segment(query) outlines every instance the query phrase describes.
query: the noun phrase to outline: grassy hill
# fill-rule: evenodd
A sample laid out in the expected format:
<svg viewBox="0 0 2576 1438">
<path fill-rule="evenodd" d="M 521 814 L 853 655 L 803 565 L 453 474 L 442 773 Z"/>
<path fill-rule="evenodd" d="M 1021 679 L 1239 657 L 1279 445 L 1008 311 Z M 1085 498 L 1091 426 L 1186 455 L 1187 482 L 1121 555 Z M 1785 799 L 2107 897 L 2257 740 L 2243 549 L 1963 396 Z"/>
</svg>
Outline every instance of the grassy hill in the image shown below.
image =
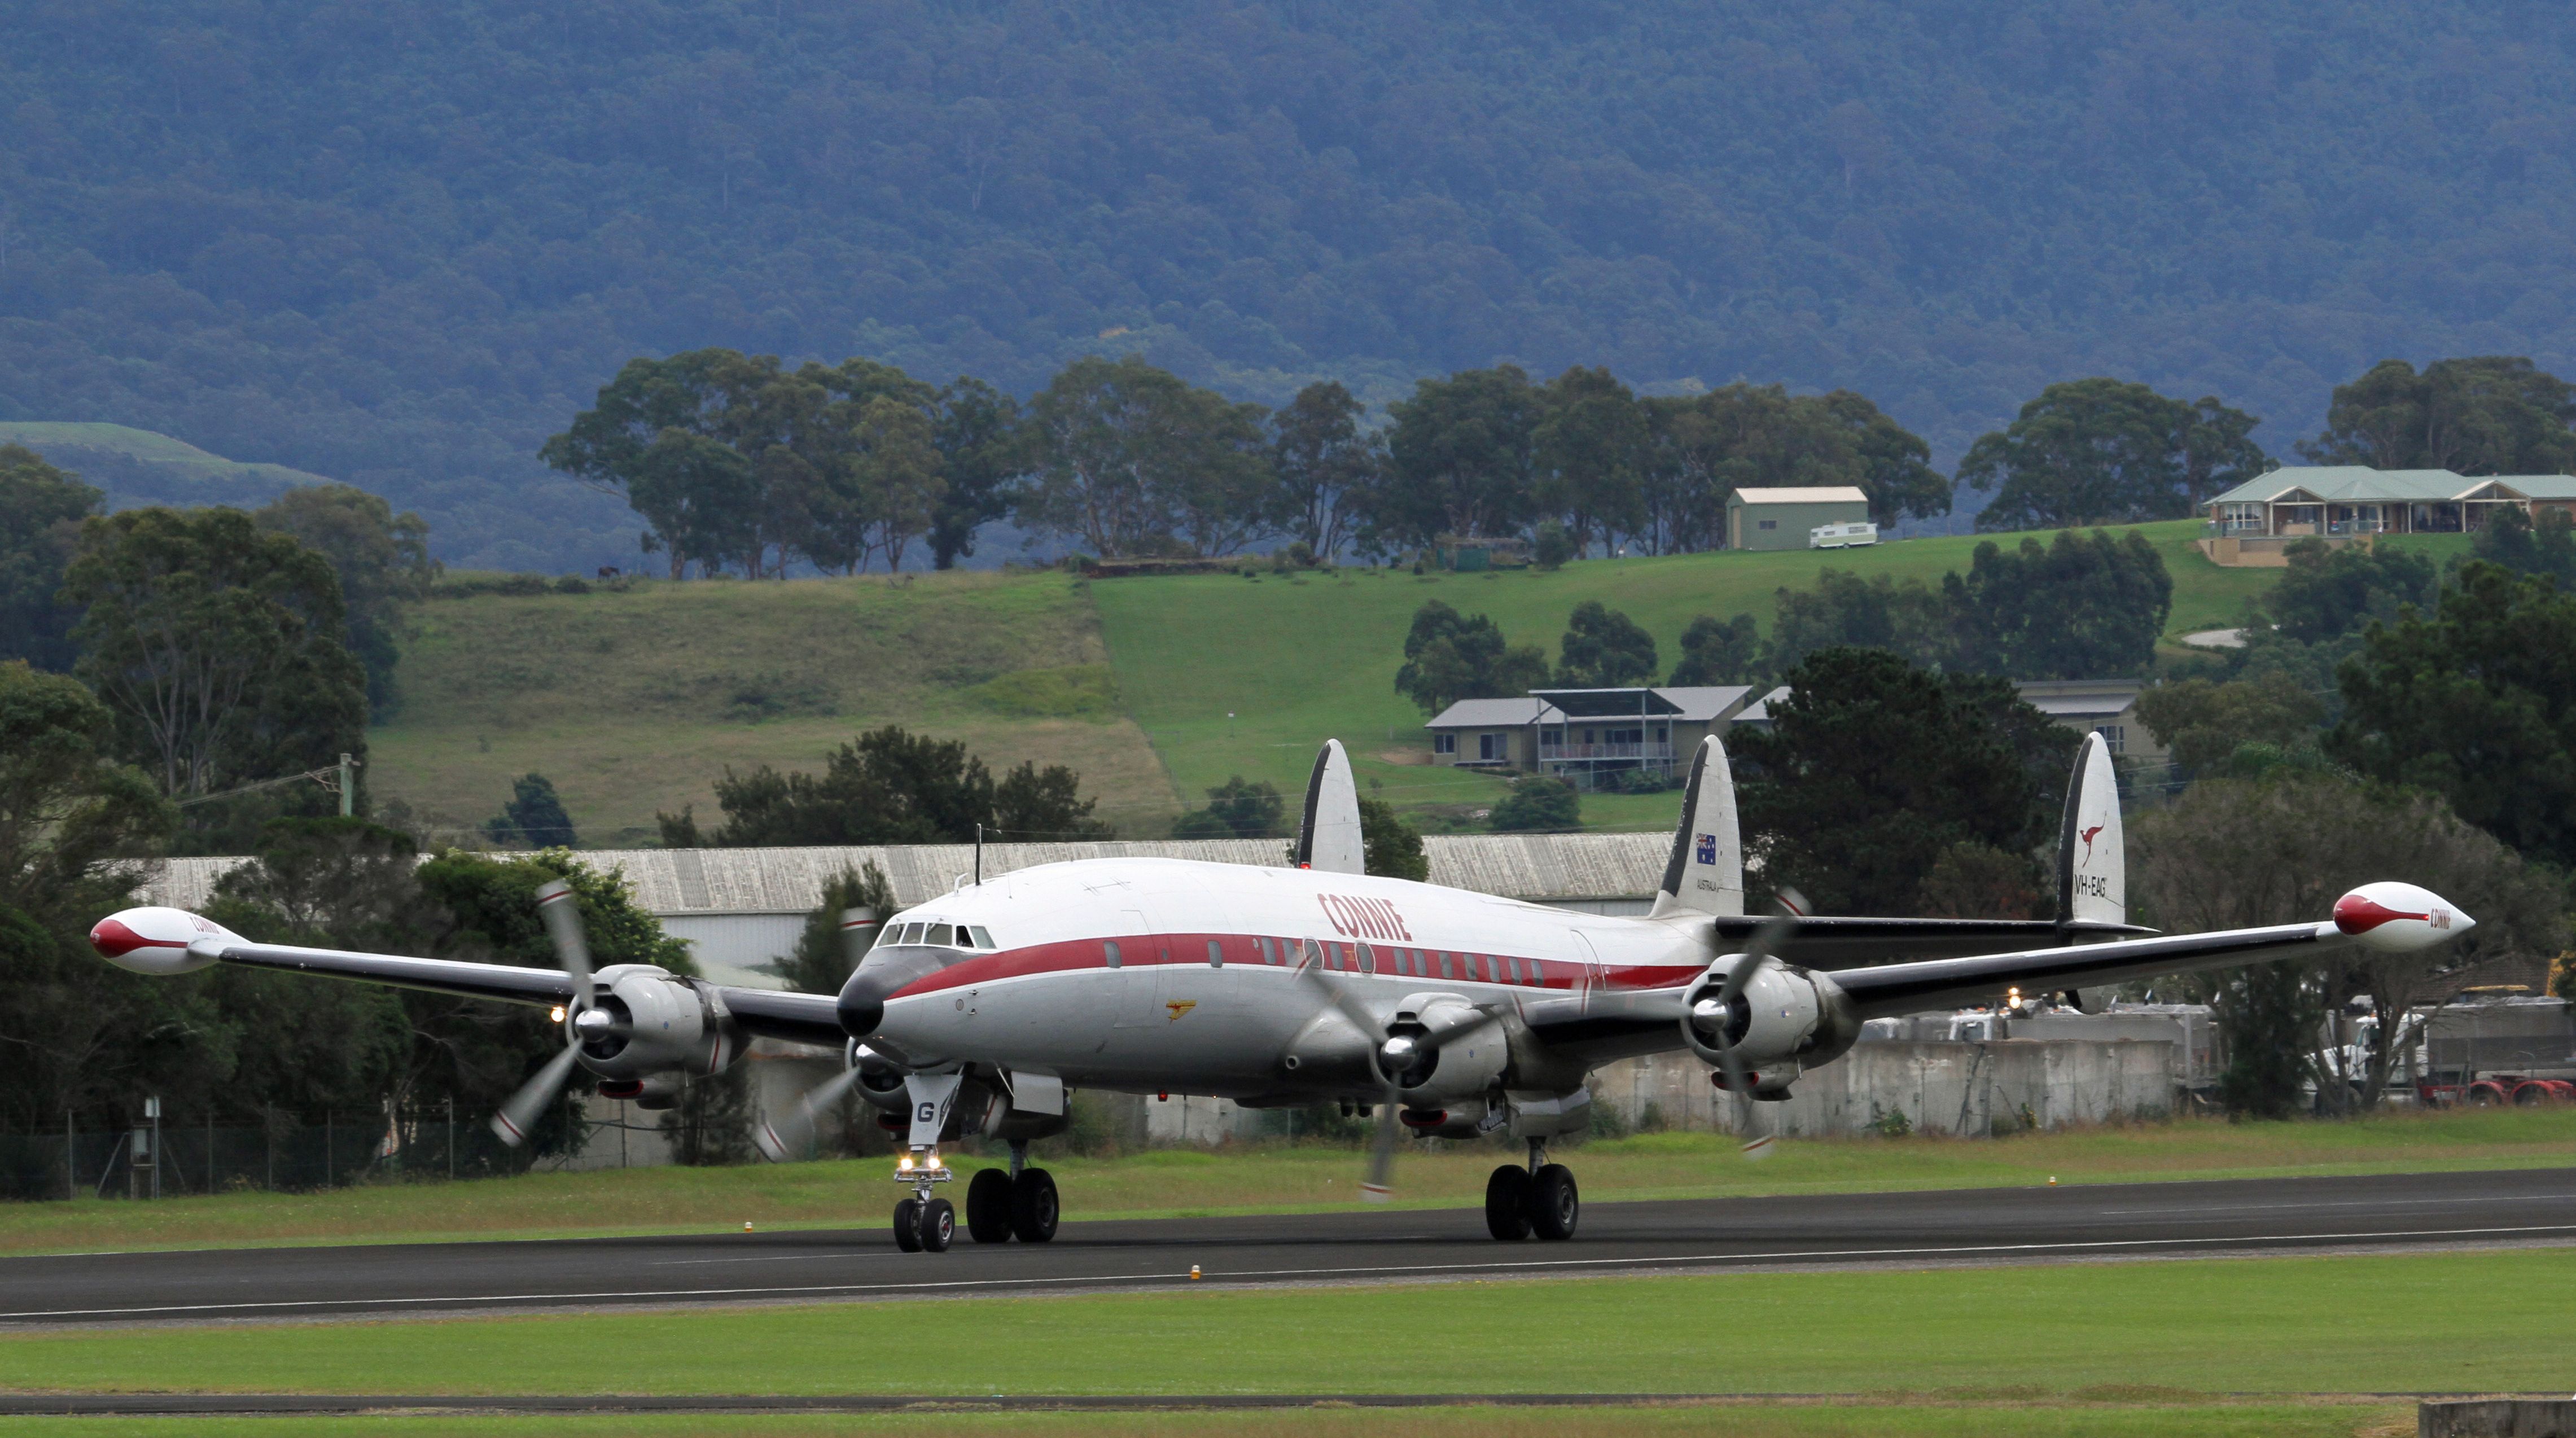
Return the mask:
<svg viewBox="0 0 2576 1438">
<path fill-rule="evenodd" d="M 965 740 L 996 764 L 1031 758 L 1074 765 L 1124 832 L 1152 832 L 1206 788 L 1236 774 L 1298 790 L 1320 740 L 1337 735 L 1351 748 L 1363 787 L 1410 810 L 1484 806 L 1501 791 L 1496 779 L 1432 766 L 1421 714 L 1391 688 L 1410 614 L 1428 597 L 1493 616 L 1513 639 L 1554 649 L 1572 607 L 1593 598 L 1627 612 L 1654 635 L 1667 666 L 1691 617 L 1751 613 L 1768 628 L 1778 588 L 1807 586 L 1822 567 L 1929 580 L 1967 565 L 1978 537 L 1920 539 L 1849 552 L 1722 553 L 1579 563 L 1559 571 L 1454 576 L 1359 570 L 1292 577 L 1204 575 L 1085 582 L 1056 573 L 960 573 L 769 583 L 643 583 L 623 591 L 447 599 L 424 605 L 402 665 L 403 709 L 372 736 L 377 792 L 461 830 L 498 811 L 511 776 L 534 770 L 554 779 L 587 843 L 612 844 L 649 836 L 655 809 L 713 811 L 713 781 L 727 764 L 817 768 L 824 752 L 859 728 L 891 721 Z M 2279 572 L 2217 569 L 2189 545 L 2199 526 L 2189 521 L 2145 526 L 2177 581 L 2171 634 L 2229 624 Z M 1586 821 L 1610 828 L 1659 828 L 1670 823 L 1670 795 L 1590 797 Z"/>
<path fill-rule="evenodd" d="M 433 600 L 418 610 L 418 632 L 403 651 L 401 711 L 371 735 L 376 792 L 462 830 L 497 812 L 513 775 L 536 770 L 555 780 L 586 843 L 630 843 L 651 833 L 654 811 L 693 803 L 713 815 L 713 782 L 727 765 L 819 768 L 824 753 L 859 729 L 891 721 L 965 740 L 995 765 L 1027 759 L 1073 764 L 1121 828 L 1148 826 L 1174 813 L 1176 800 L 1140 730 L 1114 708 L 1098 623 L 1079 583 L 1061 574 L 962 573 L 771 583 L 647 583 L 622 591 Z"/>
<path fill-rule="evenodd" d="M 0 421 L 0 444 L 21 444 L 106 491 L 112 508 L 147 503 L 207 504 L 212 503 L 250 504 L 261 503 L 287 487 L 330 482 L 322 476 L 281 465 L 239 462 L 150 430 L 109 423 L 30 421 Z"/>
</svg>

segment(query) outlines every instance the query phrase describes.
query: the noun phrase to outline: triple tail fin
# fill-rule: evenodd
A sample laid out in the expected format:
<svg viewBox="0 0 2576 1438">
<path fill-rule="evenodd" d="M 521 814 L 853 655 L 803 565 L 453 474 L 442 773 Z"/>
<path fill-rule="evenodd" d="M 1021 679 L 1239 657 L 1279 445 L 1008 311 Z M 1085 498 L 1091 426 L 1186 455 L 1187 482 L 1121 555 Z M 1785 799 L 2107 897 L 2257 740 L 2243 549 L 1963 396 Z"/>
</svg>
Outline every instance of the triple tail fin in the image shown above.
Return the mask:
<svg viewBox="0 0 2576 1438">
<path fill-rule="evenodd" d="M 1365 873 L 1365 851 L 1354 778 L 1347 754 L 1338 740 L 1328 740 L 1318 755 L 1307 787 L 1304 809 L 1291 859 L 1298 867 L 1325 872 L 1357 874 Z"/>
<path fill-rule="evenodd" d="M 1718 736 L 1705 737 L 1691 765 L 1670 857 L 1650 917 L 1692 913 L 1728 917 L 1744 915 L 1744 871 L 1736 797 L 1727 756 Z"/>
<path fill-rule="evenodd" d="M 2112 758 L 2100 733 L 2090 733 L 2080 745 L 2068 788 L 2060 841 L 2057 921 L 2061 925 L 2126 923 L 2124 854 L 2120 805 Z"/>
</svg>

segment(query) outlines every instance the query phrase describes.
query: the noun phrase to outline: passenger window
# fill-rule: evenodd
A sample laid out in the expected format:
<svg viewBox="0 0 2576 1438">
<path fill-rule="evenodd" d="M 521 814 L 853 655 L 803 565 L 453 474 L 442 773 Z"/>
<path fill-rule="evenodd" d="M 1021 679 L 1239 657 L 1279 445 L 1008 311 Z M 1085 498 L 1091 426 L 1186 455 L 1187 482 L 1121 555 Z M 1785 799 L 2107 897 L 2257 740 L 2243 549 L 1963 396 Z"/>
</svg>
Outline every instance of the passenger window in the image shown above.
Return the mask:
<svg viewBox="0 0 2576 1438">
<path fill-rule="evenodd" d="M 1505 962 L 1511 983 L 1519 984 L 1523 983 L 1520 961 L 1515 957 L 1506 957 Z"/>
<path fill-rule="evenodd" d="M 1439 958 L 1440 977 L 1447 980 L 1452 978 L 1452 956 L 1446 953 L 1442 953 Z"/>
<path fill-rule="evenodd" d="M 1355 946 L 1358 956 L 1358 962 L 1356 966 L 1361 972 L 1373 974 L 1377 972 L 1377 957 L 1375 952 L 1368 944 L 1360 943 Z"/>
<path fill-rule="evenodd" d="M 974 948 L 992 950 L 998 947 L 985 926 L 969 926 Z"/>
<path fill-rule="evenodd" d="M 1104 941 L 1103 948 L 1107 968 L 1115 969 L 1120 968 L 1123 963 L 1119 944 L 1114 941 Z"/>
<path fill-rule="evenodd" d="M 1207 944 L 1208 962 L 1211 967 L 1222 967 L 1223 957 L 1221 942 L 1212 938 Z"/>
<path fill-rule="evenodd" d="M 953 946 L 955 941 L 955 933 L 952 925 L 944 923 L 929 925 L 929 935 L 927 942 L 934 946 Z"/>
</svg>

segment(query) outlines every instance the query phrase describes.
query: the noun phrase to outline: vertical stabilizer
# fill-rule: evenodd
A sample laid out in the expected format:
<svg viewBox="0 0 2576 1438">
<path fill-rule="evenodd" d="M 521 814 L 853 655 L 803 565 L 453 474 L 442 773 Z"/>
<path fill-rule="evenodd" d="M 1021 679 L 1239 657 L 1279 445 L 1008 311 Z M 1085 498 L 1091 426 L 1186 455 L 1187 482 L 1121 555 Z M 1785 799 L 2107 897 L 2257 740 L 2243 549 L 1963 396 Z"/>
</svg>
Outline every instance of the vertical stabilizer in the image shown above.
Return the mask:
<svg viewBox="0 0 2576 1438">
<path fill-rule="evenodd" d="M 2079 747 L 2068 789 L 2060 842 L 2058 923 L 2126 924 L 2124 853 L 2119 799 L 2112 758 L 2100 733 L 2087 734 Z"/>
<path fill-rule="evenodd" d="M 1736 798 L 1727 756 L 1718 736 L 1704 738 L 1690 769 L 1673 846 L 1652 914 L 1656 916 L 1693 912 L 1719 916 L 1741 916 L 1744 912 L 1744 872 Z"/>
<path fill-rule="evenodd" d="M 1365 873 L 1365 852 L 1354 779 L 1347 755 L 1338 740 L 1328 740 L 1316 759 L 1307 790 L 1293 858 L 1298 866 L 1324 872 L 1358 874 Z"/>
</svg>

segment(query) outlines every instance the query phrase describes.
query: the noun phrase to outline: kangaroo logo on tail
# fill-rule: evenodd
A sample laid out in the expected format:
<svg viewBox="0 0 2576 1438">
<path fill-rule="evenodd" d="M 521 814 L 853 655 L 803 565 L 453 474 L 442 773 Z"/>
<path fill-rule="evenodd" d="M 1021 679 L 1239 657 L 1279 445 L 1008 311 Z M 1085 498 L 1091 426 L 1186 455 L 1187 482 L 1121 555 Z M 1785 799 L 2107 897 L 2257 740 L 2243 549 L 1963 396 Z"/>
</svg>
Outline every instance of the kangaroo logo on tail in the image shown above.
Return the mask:
<svg viewBox="0 0 2576 1438">
<path fill-rule="evenodd" d="M 2089 828 L 2081 830 L 2079 835 L 2085 846 L 2085 862 L 2089 864 L 2091 860 L 2092 848 L 2095 837 L 2102 832 L 2105 825 L 2097 824 Z"/>
</svg>

